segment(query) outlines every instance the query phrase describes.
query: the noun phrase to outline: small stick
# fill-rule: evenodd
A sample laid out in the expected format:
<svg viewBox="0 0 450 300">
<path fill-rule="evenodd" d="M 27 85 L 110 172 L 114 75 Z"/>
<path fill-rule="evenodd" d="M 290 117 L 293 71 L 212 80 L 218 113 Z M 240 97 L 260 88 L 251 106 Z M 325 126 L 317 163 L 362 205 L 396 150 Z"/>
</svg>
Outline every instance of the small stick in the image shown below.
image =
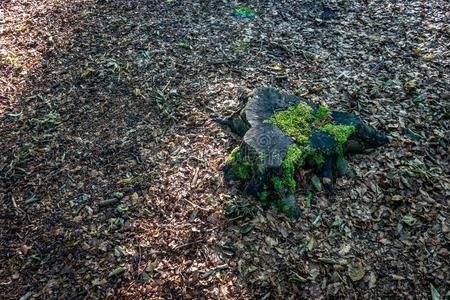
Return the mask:
<svg viewBox="0 0 450 300">
<path fill-rule="evenodd" d="M 162 92 L 166 92 L 165 91 L 171 82 L 173 78 L 172 76 L 168 81 L 166 85 L 163 87 Z"/>
<path fill-rule="evenodd" d="M 20 215 L 21 213 L 25 213 L 24 212 L 21 208 L 20 209 L 17 205 L 13 196 L 11 196 L 12 202 L 14 207 L 16 211 L 16 215 Z"/>
<path fill-rule="evenodd" d="M 100 207 L 118 203 L 120 200 L 116 198 L 110 198 L 112 199 L 107 199 L 99 202 L 98 205 Z"/>
<path fill-rule="evenodd" d="M 193 180 L 192 180 L 191 184 L 191 188 L 194 188 L 196 186 L 198 178 L 199 171 L 199 167 L 196 167 L 194 174 Z"/>
</svg>

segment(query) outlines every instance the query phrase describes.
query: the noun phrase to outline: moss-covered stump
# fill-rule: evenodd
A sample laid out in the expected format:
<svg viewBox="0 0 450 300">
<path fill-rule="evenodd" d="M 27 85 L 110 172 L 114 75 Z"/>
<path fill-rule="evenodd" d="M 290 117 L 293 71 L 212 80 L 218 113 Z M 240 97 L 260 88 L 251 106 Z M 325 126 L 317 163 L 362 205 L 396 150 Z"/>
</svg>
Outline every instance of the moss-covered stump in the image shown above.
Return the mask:
<svg viewBox="0 0 450 300">
<path fill-rule="evenodd" d="M 315 187 L 320 190 L 323 186 L 327 193 L 331 194 L 333 190 L 334 175 L 350 175 L 351 171 L 348 167 L 344 156 L 348 153 L 360 153 L 369 148 L 373 148 L 385 144 L 388 140 L 385 134 L 366 124 L 357 116 L 350 113 L 334 111 L 330 112 L 326 106 L 313 104 L 299 97 L 291 95 L 282 94 L 270 88 L 263 88 L 256 91 L 254 96 L 243 109 L 221 123 L 231 126 L 232 131 L 243 137 L 242 145 L 235 148 L 226 160 L 223 169 L 226 180 L 239 180 L 245 183 L 246 192 L 256 196 L 263 201 L 275 205 L 291 216 L 298 217 L 300 213 L 296 205 L 294 196 L 298 186 L 299 180 L 298 172 L 300 168 L 310 168 L 315 169 L 318 176 L 314 176 L 312 181 Z"/>
</svg>

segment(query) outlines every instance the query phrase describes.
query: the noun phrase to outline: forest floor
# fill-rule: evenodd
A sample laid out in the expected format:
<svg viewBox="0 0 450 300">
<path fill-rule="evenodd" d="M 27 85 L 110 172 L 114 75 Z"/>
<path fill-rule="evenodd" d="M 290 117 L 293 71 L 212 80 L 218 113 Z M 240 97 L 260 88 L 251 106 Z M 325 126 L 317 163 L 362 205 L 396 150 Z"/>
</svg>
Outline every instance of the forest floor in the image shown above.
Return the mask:
<svg viewBox="0 0 450 300">
<path fill-rule="evenodd" d="M 50 0 L 36 1 L 2 0 L 0 6 L 0 299 L 178 298 L 257 299 L 386 298 L 442 299 L 450 297 L 449 248 L 450 236 L 449 213 L 450 3 L 444 0 L 428 1 L 360 1 L 352 0 L 308 1 L 269 0 L 241 2 L 232 1 L 130 0 Z M 391 143 L 370 154 L 352 156 L 349 161 L 357 176 L 337 180 L 335 204 L 318 192 L 309 204 L 302 182 L 297 201 L 304 215 L 298 220 L 290 219 L 273 209 L 261 207 L 257 200 L 243 194 L 238 184 L 224 182 L 220 167 L 228 153 L 239 144 L 239 139 L 212 121 L 213 117 L 226 115 L 238 107 L 239 99 L 262 86 L 272 86 L 333 108 L 352 112 L 391 136 Z M 232 13 L 240 6 L 250 6 L 257 15 L 253 18 L 235 18 Z M 232 217 L 225 212 L 234 209 Z"/>
</svg>

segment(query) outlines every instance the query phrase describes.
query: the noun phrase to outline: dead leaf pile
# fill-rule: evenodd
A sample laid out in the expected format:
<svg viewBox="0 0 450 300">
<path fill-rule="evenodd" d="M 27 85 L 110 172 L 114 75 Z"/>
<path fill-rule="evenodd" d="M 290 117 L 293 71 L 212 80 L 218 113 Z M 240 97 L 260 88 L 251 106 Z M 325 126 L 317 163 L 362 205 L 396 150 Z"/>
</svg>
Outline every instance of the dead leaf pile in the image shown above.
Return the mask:
<svg viewBox="0 0 450 300">
<path fill-rule="evenodd" d="M 232 1 L 128 0 L 23 1 L 9 0 L 0 2 L 0 263 L 0 295 L 8 299 L 173 298 L 264 298 L 318 299 L 323 298 L 392 298 L 442 299 L 449 296 L 449 169 L 450 38 L 448 1 L 362 1 L 350 0 L 310 1 L 249 1 L 248 8 Z M 338 180 L 335 203 L 329 202 L 322 193 L 308 193 L 308 183 L 299 182 L 298 201 L 304 216 L 294 221 L 244 195 L 241 186 L 223 183 L 220 166 L 239 140 L 211 120 L 234 111 L 249 92 L 261 86 L 269 86 L 357 114 L 391 136 L 391 143 L 382 149 L 349 160 L 356 177 Z M 239 8 L 251 13 L 251 17 L 237 17 L 234 12 Z"/>
</svg>

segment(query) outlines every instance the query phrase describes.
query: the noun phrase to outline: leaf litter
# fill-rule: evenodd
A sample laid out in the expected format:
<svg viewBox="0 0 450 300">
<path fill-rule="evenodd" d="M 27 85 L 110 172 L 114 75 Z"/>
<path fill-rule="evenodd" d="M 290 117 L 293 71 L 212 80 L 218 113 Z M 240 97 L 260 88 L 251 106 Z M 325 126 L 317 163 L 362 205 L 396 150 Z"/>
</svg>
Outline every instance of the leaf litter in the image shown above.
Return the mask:
<svg viewBox="0 0 450 300">
<path fill-rule="evenodd" d="M 450 9 L 448 1 L 324 1 L 265 1 L 252 3 L 250 7 L 228 1 L 159 1 L 127 0 L 25 1 L 10 0 L 0 3 L 0 213 L 2 225 L 0 229 L 0 293 L 7 298 L 228 298 L 368 298 L 405 297 L 438 299 L 449 294 L 449 149 L 450 57 L 448 48 Z M 338 109 L 352 111 L 391 136 L 391 144 L 366 156 L 355 156 L 348 161 L 356 176 L 338 179 L 335 202 L 327 200 L 319 189 L 302 182 L 297 201 L 304 212 L 300 220 L 292 220 L 244 195 L 238 185 L 224 184 L 219 167 L 239 141 L 211 119 L 234 111 L 254 88 L 268 85 Z"/>
</svg>

